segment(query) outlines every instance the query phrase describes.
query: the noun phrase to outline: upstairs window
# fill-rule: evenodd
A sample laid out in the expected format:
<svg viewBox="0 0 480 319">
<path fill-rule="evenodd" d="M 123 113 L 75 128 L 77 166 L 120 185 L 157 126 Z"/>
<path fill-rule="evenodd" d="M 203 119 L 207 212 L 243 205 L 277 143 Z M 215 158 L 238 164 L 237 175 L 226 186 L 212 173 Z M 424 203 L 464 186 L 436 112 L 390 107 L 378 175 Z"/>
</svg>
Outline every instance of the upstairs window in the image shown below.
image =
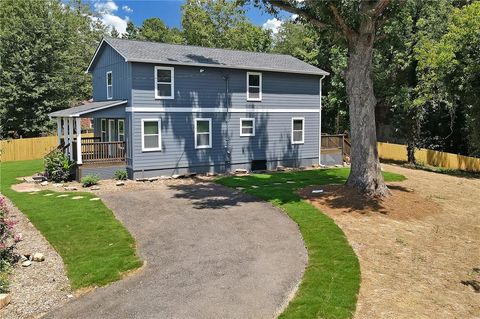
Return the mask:
<svg viewBox="0 0 480 319">
<path fill-rule="evenodd" d="M 240 121 L 240 136 L 255 136 L 255 119 L 253 118 L 241 118 Z"/>
<path fill-rule="evenodd" d="M 303 144 L 304 142 L 304 118 L 292 118 L 292 144 Z"/>
<path fill-rule="evenodd" d="M 174 99 L 174 68 L 170 67 L 165 67 L 155 66 L 155 99 Z"/>
<path fill-rule="evenodd" d="M 112 99 L 113 97 L 113 86 L 112 71 L 108 71 L 106 74 L 106 78 L 107 94 L 107 99 Z"/>
<path fill-rule="evenodd" d="M 161 119 L 142 119 L 142 151 L 161 151 L 161 135 L 160 131 L 161 125 Z"/>
<path fill-rule="evenodd" d="M 262 75 L 261 73 L 251 72 L 247 72 L 247 101 L 261 101 L 262 99 Z"/>
<path fill-rule="evenodd" d="M 204 148 L 211 148 L 212 146 L 212 142 L 211 119 L 207 118 L 205 119 L 195 119 L 195 148 L 199 149 Z"/>
</svg>

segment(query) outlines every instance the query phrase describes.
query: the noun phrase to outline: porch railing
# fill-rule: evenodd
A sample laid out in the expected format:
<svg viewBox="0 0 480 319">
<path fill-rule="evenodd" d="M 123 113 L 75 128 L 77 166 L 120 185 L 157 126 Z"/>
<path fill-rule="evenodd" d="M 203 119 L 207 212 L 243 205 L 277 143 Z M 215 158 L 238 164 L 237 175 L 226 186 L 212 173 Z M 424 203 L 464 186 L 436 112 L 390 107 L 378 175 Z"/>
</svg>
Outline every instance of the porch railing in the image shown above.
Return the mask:
<svg viewBox="0 0 480 319">
<path fill-rule="evenodd" d="M 83 163 L 99 163 L 116 162 L 120 162 L 125 161 L 126 153 L 126 146 L 124 141 L 101 142 L 93 141 L 97 138 L 88 138 L 85 142 L 82 138 L 81 150 L 82 154 L 82 159 Z M 76 143 L 75 141 L 73 146 L 74 154 L 74 158 L 77 158 L 76 153 Z"/>
</svg>

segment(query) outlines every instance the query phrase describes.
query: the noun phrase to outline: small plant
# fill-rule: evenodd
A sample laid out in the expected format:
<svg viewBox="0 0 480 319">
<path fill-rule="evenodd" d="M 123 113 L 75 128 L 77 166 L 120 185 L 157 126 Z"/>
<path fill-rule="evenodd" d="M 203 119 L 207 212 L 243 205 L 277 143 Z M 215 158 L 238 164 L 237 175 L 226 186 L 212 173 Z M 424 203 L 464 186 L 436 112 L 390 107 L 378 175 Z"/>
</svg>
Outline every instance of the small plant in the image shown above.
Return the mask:
<svg viewBox="0 0 480 319">
<path fill-rule="evenodd" d="M 98 175 L 87 175 L 81 179 L 81 182 L 83 187 L 87 187 L 95 185 L 97 185 L 100 178 Z"/>
<path fill-rule="evenodd" d="M 114 174 L 114 178 L 117 180 L 127 180 L 128 176 L 127 171 L 125 170 L 117 170 Z"/>
<path fill-rule="evenodd" d="M 63 152 L 59 150 L 55 150 L 49 154 L 45 158 L 45 170 L 47 178 L 51 181 L 56 182 L 69 181 L 72 177 L 72 171 L 75 163 L 71 161 Z"/>
</svg>

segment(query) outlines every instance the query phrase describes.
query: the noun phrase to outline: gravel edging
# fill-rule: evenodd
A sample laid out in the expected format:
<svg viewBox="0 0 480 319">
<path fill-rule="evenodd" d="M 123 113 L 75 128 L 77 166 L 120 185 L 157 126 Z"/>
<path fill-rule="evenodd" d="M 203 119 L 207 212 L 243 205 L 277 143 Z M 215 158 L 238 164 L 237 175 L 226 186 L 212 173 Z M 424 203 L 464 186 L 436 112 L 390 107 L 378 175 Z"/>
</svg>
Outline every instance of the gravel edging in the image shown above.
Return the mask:
<svg viewBox="0 0 480 319">
<path fill-rule="evenodd" d="M 47 312 L 53 309 L 61 306 L 69 300 L 68 295 L 72 294 L 70 284 L 68 280 L 62 259 L 54 249 L 21 211 L 16 207 L 12 203 L 8 198 L 5 198 L 9 207 L 11 212 L 10 217 L 18 222 L 15 226 L 15 233 L 22 233 L 23 240 L 17 243 L 17 251 L 22 254 L 41 252 L 45 257 L 45 261 L 41 262 L 32 262 L 32 265 L 28 267 L 22 267 L 19 262 L 14 269 L 10 279 L 10 291 L 12 298 L 10 304 L 4 308 L 0 310 L 0 318 L 4 319 L 23 318 L 39 318 Z"/>
</svg>

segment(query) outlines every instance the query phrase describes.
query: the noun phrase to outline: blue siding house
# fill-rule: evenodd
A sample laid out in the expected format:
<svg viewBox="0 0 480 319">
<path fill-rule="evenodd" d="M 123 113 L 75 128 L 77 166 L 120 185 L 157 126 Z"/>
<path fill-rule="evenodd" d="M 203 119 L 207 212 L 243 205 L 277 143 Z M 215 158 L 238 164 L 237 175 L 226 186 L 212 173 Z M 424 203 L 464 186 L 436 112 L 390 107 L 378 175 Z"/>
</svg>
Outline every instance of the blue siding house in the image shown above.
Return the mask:
<svg viewBox="0 0 480 319">
<path fill-rule="evenodd" d="M 110 179 L 116 169 L 126 168 L 131 179 L 185 173 L 222 172 L 243 168 L 248 170 L 273 169 L 279 165 L 299 167 L 320 164 L 321 81 L 328 73 L 288 55 L 260 53 L 110 38 L 105 38 L 99 45 L 87 71 L 93 75 L 93 102 L 49 114 L 57 120 L 59 140 L 79 166 L 79 175 L 94 173 Z M 94 137 L 82 138 L 80 130 L 80 118 L 93 118 Z"/>
</svg>

